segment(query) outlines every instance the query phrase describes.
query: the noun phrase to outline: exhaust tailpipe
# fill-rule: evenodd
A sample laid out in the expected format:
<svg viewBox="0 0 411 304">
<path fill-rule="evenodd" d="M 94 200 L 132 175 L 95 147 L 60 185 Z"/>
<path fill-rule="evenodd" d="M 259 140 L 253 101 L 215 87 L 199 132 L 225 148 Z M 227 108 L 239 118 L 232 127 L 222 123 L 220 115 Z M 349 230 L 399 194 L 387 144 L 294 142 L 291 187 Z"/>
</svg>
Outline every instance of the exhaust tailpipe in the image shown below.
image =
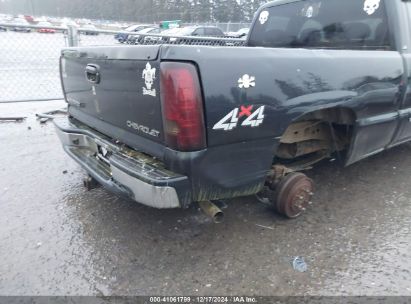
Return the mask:
<svg viewBox="0 0 411 304">
<path fill-rule="evenodd" d="M 203 201 L 199 202 L 199 204 L 200 207 L 206 215 L 210 217 L 214 222 L 215 223 L 222 223 L 224 218 L 224 214 L 223 211 L 212 202 L 210 201 Z"/>
</svg>

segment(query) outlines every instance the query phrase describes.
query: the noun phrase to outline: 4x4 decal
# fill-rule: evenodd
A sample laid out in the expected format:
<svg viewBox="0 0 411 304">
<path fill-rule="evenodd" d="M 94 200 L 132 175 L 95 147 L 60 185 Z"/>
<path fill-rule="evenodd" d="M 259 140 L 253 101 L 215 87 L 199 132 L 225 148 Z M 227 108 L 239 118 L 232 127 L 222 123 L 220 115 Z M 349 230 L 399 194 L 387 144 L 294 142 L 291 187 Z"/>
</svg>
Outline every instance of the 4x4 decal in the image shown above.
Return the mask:
<svg viewBox="0 0 411 304">
<path fill-rule="evenodd" d="M 253 106 L 242 106 L 239 108 L 235 108 L 218 122 L 214 125 L 213 130 L 221 130 L 230 131 L 237 127 L 239 123 L 240 118 L 245 117 L 247 118 L 241 123 L 241 127 L 256 127 L 260 126 L 263 122 L 265 117 L 264 113 L 265 109 L 265 106 L 260 106 L 257 110 L 253 111 Z"/>
</svg>

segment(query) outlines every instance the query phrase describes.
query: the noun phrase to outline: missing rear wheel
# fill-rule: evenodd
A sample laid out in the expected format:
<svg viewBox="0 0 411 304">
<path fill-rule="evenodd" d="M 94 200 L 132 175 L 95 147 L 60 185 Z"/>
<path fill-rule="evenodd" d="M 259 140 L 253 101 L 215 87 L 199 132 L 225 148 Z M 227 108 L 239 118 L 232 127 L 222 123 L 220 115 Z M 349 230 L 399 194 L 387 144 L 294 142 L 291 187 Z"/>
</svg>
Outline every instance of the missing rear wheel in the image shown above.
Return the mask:
<svg viewBox="0 0 411 304">
<path fill-rule="evenodd" d="M 288 218 L 296 218 L 300 216 L 306 209 L 311 203 L 311 199 L 313 195 L 314 185 L 313 181 L 304 174 L 300 173 L 290 173 L 283 178 L 280 182 L 276 188 L 275 203 L 277 211 Z"/>
</svg>

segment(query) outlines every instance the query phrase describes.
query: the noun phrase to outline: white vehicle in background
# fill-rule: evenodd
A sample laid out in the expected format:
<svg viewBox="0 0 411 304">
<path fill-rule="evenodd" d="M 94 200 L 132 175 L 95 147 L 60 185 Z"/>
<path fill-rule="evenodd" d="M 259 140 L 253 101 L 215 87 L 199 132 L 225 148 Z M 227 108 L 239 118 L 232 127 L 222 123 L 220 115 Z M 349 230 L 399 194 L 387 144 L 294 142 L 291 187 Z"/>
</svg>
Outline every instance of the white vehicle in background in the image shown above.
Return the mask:
<svg viewBox="0 0 411 304">
<path fill-rule="evenodd" d="M 48 18 L 44 16 L 42 16 L 40 17 L 35 19 L 34 21 L 38 23 L 43 22 L 48 22 Z"/>
<path fill-rule="evenodd" d="M 0 14 L 0 22 L 7 22 L 12 20 L 12 16 L 5 14 Z"/>
<path fill-rule="evenodd" d="M 49 17 L 48 16 L 47 21 L 52 23 L 55 24 L 61 23 L 61 20 L 59 18 L 53 17 Z"/>
<path fill-rule="evenodd" d="M 8 23 L 7 16 L 8 15 L 0 14 L 0 23 Z M 0 32 L 6 32 L 7 30 L 7 28 L 3 26 L 0 26 Z"/>
<path fill-rule="evenodd" d="M 30 28 L 26 26 L 31 25 L 23 18 L 16 18 L 11 21 L 11 23 L 17 25 L 9 29 L 16 32 L 22 32 L 27 33 L 31 32 L 31 28 Z"/>
<path fill-rule="evenodd" d="M 63 19 L 61 25 L 63 27 L 73 26 L 77 27 L 79 26 L 75 21 L 68 19 Z"/>
<path fill-rule="evenodd" d="M 100 34 L 97 31 L 96 33 L 97 27 L 92 24 L 87 24 L 81 27 L 82 28 L 79 32 L 82 34 L 87 35 L 92 35 L 96 36 Z"/>
<path fill-rule="evenodd" d="M 122 29 L 122 25 L 118 23 L 110 23 L 106 25 L 110 28 L 114 28 L 119 30 Z"/>
<path fill-rule="evenodd" d="M 230 37 L 237 38 L 245 38 L 247 36 L 249 32 L 249 28 L 243 28 L 235 32 L 227 32 L 226 35 Z"/>
</svg>

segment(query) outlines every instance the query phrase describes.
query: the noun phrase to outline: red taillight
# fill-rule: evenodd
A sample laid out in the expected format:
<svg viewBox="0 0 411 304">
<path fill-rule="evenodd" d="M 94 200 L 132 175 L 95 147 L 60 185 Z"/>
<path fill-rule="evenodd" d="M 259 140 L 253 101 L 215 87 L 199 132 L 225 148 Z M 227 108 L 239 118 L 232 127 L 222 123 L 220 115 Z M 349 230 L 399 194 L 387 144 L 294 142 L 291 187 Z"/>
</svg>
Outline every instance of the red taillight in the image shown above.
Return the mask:
<svg viewBox="0 0 411 304">
<path fill-rule="evenodd" d="M 198 75 L 196 69 L 192 64 L 172 62 L 163 62 L 161 65 L 161 96 L 163 120 L 166 144 L 170 147 L 179 151 L 192 151 L 204 149 L 206 144 L 202 97 Z"/>
</svg>

